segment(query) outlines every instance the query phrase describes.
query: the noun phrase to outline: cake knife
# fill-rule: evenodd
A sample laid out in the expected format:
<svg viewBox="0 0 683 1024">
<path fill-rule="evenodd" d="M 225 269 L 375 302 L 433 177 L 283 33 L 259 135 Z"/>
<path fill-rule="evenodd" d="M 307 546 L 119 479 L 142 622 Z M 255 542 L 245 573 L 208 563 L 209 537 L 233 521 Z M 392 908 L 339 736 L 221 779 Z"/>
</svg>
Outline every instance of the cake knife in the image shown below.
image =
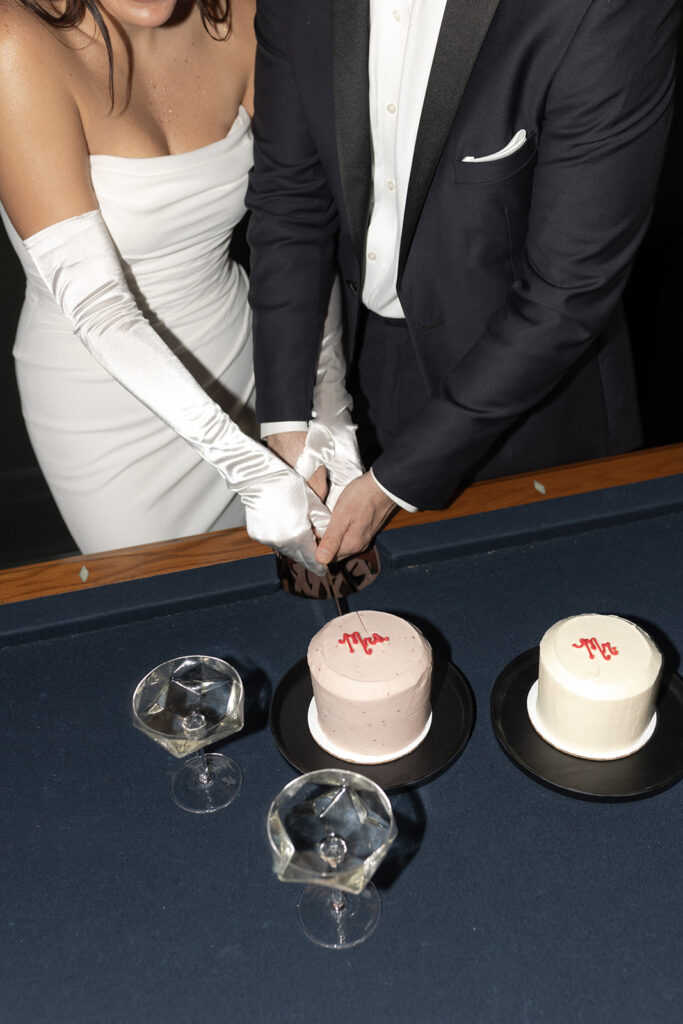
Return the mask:
<svg viewBox="0 0 683 1024">
<path fill-rule="evenodd" d="M 334 584 L 330 570 L 329 565 L 325 566 L 331 594 L 335 602 L 338 615 L 340 617 L 349 611 L 346 598 L 338 598 L 334 588 Z M 342 602 L 343 602 L 345 610 L 343 613 L 342 609 Z"/>
</svg>

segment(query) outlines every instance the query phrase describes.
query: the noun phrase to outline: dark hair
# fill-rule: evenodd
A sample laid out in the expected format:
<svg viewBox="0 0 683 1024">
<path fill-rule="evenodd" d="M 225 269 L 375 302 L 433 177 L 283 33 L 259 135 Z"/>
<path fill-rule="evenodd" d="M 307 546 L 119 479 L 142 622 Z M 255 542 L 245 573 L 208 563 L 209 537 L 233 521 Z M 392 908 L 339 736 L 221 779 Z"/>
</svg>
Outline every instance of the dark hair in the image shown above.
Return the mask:
<svg viewBox="0 0 683 1024">
<path fill-rule="evenodd" d="M 67 0 L 64 12 L 60 15 L 55 15 L 45 10 L 37 0 L 18 0 L 24 7 L 53 27 L 66 29 L 80 26 L 87 10 L 89 11 L 101 33 L 108 54 L 109 70 L 109 88 L 112 107 L 113 103 L 113 52 L 109 33 L 95 0 Z M 199 10 L 203 25 L 209 34 L 213 36 L 219 25 L 226 25 L 226 36 L 230 34 L 231 26 L 231 11 L 230 0 L 193 0 Z"/>
</svg>

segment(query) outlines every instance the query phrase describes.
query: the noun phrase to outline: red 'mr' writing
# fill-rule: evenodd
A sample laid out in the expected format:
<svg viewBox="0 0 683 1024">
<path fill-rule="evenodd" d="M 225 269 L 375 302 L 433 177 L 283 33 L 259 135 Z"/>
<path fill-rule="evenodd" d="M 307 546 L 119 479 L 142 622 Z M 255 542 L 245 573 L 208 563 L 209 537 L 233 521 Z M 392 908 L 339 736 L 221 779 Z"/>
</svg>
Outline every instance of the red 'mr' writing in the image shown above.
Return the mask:
<svg viewBox="0 0 683 1024">
<path fill-rule="evenodd" d="M 338 641 L 339 644 L 347 643 L 351 653 L 353 653 L 358 645 L 361 647 L 365 654 L 370 655 L 374 652 L 372 649 L 374 645 L 388 641 L 390 637 L 383 637 L 374 632 L 372 636 L 362 637 L 358 631 L 351 634 L 345 633 Z"/>
<path fill-rule="evenodd" d="M 578 649 L 584 648 L 588 653 L 591 660 L 595 658 L 595 651 L 606 661 L 619 654 L 618 649 L 608 642 L 604 643 L 600 643 L 595 637 L 591 638 L 581 638 L 579 642 L 571 645 Z"/>
</svg>

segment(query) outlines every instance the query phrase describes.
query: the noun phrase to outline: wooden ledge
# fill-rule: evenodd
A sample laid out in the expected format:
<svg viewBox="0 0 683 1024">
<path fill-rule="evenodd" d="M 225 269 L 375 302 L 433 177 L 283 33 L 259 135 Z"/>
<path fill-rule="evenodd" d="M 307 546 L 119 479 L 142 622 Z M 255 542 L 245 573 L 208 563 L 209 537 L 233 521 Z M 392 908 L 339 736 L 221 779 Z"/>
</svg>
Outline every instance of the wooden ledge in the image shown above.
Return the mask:
<svg viewBox="0 0 683 1024">
<path fill-rule="evenodd" d="M 0 571 L 0 604 L 90 588 L 268 554 L 269 550 L 250 539 L 242 527 L 218 532 L 84 556 L 75 556 Z M 545 501 L 551 499 L 683 473 L 683 443 L 654 449 L 475 483 L 465 490 L 448 509 L 411 514 L 400 510 L 385 529 L 394 529 Z"/>
</svg>

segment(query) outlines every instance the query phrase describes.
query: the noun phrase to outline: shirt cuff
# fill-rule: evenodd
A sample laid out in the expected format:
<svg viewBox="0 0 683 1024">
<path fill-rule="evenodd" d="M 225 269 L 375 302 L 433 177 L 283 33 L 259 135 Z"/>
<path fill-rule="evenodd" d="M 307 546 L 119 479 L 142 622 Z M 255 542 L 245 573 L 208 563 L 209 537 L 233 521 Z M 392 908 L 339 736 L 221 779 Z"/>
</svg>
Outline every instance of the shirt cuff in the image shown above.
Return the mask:
<svg viewBox="0 0 683 1024">
<path fill-rule="evenodd" d="M 305 421 L 282 421 L 278 422 L 269 422 L 260 424 L 260 435 L 262 439 L 274 434 L 286 432 L 301 431 L 306 432 L 308 429 L 308 423 Z"/>
<path fill-rule="evenodd" d="M 382 485 L 376 476 L 372 468 L 370 468 L 370 474 L 377 485 L 393 502 L 406 511 L 413 513 L 418 511 L 417 507 L 410 504 L 399 498 Z"/>
</svg>

